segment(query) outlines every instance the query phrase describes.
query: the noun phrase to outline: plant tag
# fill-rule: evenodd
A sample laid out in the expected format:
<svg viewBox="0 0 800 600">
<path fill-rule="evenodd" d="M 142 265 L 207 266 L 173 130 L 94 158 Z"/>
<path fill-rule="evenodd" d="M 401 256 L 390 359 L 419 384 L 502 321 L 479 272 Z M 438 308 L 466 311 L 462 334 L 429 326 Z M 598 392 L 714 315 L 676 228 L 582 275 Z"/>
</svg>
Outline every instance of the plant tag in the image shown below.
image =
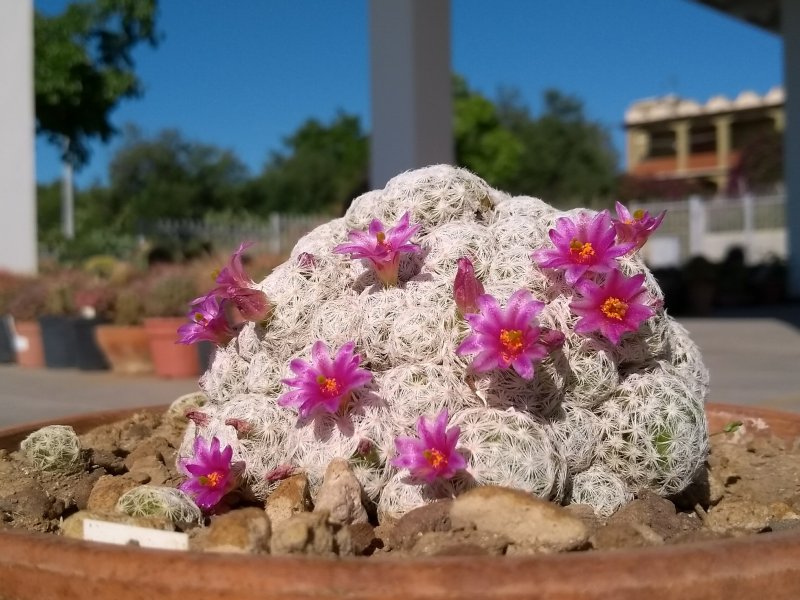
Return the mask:
<svg viewBox="0 0 800 600">
<path fill-rule="evenodd" d="M 188 550 L 188 535 L 180 532 L 173 532 L 90 519 L 84 519 L 83 524 L 84 540 L 125 545 L 131 544 L 143 547 L 173 550 Z"/>
</svg>

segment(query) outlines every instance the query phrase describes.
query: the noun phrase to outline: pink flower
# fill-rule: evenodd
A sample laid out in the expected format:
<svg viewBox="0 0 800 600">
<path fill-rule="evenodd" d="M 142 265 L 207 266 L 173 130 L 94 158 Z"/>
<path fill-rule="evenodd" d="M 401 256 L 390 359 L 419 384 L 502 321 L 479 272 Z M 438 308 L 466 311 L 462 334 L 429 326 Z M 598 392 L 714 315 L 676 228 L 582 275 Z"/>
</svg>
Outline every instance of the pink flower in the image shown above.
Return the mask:
<svg viewBox="0 0 800 600">
<path fill-rule="evenodd" d="M 178 464 L 179 468 L 189 478 L 178 487 L 192 497 L 198 506 L 206 510 L 210 510 L 217 505 L 224 495 L 234 488 L 236 481 L 236 475 L 231 462 L 233 451 L 231 447 L 227 446 L 220 452 L 220 441 L 217 437 L 213 437 L 209 445 L 202 437 L 197 436 L 194 441 L 193 452 L 193 458 L 181 459 Z"/>
<path fill-rule="evenodd" d="M 506 369 L 512 366 L 519 375 L 526 379 L 532 379 L 534 375 L 534 363 L 538 362 L 548 354 L 549 349 L 540 339 L 541 331 L 535 319 L 544 307 L 544 303 L 534 300 L 527 290 L 521 289 L 512 295 L 505 309 L 501 309 L 493 296 L 486 294 L 477 297 L 480 314 L 469 314 L 464 317 L 471 326 L 472 332 L 455 351 L 458 355 L 477 353 L 472 363 L 472 368 L 479 373 L 498 368 Z"/>
<path fill-rule="evenodd" d="M 228 264 L 221 270 L 216 279 L 218 286 L 211 292 L 223 298 L 228 298 L 233 302 L 245 320 L 258 322 L 263 321 L 269 316 L 272 308 L 264 292 L 254 288 L 255 284 L 247 275 L 242 264 L 242 255 L 246 249 L 254 244 L 248 242 L 241 244 L 233 254 Z"/>
<path fill-rule="evenodd" d="M 645 277 L 643 273 L 628 278 L 615 268 L 607 277 L 602 285 L 586 280 L 579 283 L 577 289 L 582 297 L 571 302 L 570 307 L 573 313 L 582 317 L 575 325 L 575 332 L 583 335 L 597 330 L 614 344 L 618 344 L 624 333 L 638 330 L 642 322 L 654 315 L 655 311 L 648 303 L 649 299 L 647 291 L 643 284 Z"/>
<path fill-rule="evenodd" d="M 218 345 L 225 344 L 232 339 L 235 334 L 228 323 L 223 307 L 223 303 L 212 292 L 209 295 L 193 300 L 188 316 L 191 322 L 178 327 L 178 343 L 189 344 L 204 340 L 211 341 Z"/>
<path fill-rule="evenodd" d="M 296 377 L 282 380 L 287 386 L 298 388 L 282 395 L 278 400 L 279 405 L 298 407 L 301 419 L 317 409 L 333 413 L 350 398 L 352 391 L 373 380 L 371 373 L 358 367 L 362 357 L 354 353 L 355 342 L 349 342 L 340 349 L 333 360 L 329 357 L 329 350 L 324 342 L 318 340 L 312 347 L 310 363 L 300 359 L 291 360 L 290 367 Z"/>
<path fill-rule="evenodd" d="M 632 215 L 626 207 L 619 202 L 616 202 L 616 210 L 618 218 L 613 220 L 614 228 L 615 226 L 618 241 L 625 242 L 634 242 L 636 250 L 641 248 L 645 243 L 649 237 L 660 225 L 666 215 L 666 211 L 662 211 L 658 216 L 652 217 L 648 211 L 641 209 L 637 209 Z"/>
<path fill-rule="evenodd" d="M 485 292 L 484 287 L 475 275 L 472 262 L 467 257 L 463 257 L 458 260 L 458 269 L 455 277 L 454 286 L 454 296 L 457 307 L 461 315 L 464 315 L 478 312 L 477 298 Z"/>
<path fill-rule="evenodd" d="M 431 483 L 439 478 L 450 479 L 459 471 L 466 468 L 466 462 L 462 455 L 455 450 L 460 433 L 460 428 L 456 426 L 446 429 L 449 416 L 447 410 L 443 410 L 432 421 L 420 416 L 416 426 L 419 438 L 401 437 L 396 438 L 395 443 L 397 454 L 389 463 L 395 467 L 408 469 L 413 477 Z"/>
<path fill-rule="evenodd" d="M 562 268 L 566 271 L 565 276 L 568 284 L 573 285 L 587 273 L 604 273 L 616 268 L 616 258 L 625 254 L 636 245 L 632 242 L 615 244 L 615 231 L 608 211 L 603 211 L 592 217 L 583 214 L 576 222 L 566 217 L 559 218 L 556 223 L 556 228 L 550 230 L 549 235 L 555 246 L 555 249 L 541 249 L 534 252 L 531 257 L 541 268 Z"/>
<path fill-rule="evenodd" d="M 415 253 L 421 250 L 417 244 L 409 243 L 410 238 L 421 228 L 419 224 L 411 225 L 409 221 L 409 215 L 407 211 L 395 226 L 384 232 L 384 224 L 377 219 L 371 221 L 368 232 L 354 231 L 349 232 L 350 243 L 341 244 L 335 247 L 333 252 L 343 254 L 350 254 L 351 258 L 367 259 L 371 262 L 380 280 L 387 286 L 397 284 L 400 256 L 404 253 Z"/>
</svg>

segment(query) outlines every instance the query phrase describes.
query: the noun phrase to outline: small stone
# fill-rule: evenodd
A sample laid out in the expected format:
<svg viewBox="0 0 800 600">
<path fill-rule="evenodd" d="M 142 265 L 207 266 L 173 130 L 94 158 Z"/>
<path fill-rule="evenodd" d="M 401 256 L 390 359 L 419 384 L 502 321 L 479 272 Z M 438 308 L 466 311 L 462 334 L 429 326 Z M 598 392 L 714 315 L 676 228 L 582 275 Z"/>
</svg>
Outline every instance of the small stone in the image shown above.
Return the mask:
<svg viewBox="0 0 800 600">
<path fill-rule="evenodd" d="M 128 474 L 129 478 L 139 484 L 145 484 L 149 483 L 151 479 L 149 475 L 142 471 L 133 471 Z"/>
<path fill-rule="evenodd" d="M 401 517 L 392 529 L 388 537 L 388 542 L 392 548 L 403 549 L 411 548 L 424 533 L 448 531 L 451 529 L 450 511 L 454 501 L 450 499 L 444 499 L 424 505 L 410 511 Z"/>
<path fill-rule="evenodd" d="M 461 531 L 430 531 L 422 534 L 416 541 L 409 554 L 413 556 L 468 556 L 487 555 L 498 556 L 504 553 L 509 544 L 508 539 L 499 534 L 476 531 Z"/>
<path fill-rule="evenodd" d="M 348 461 L 341 459 L 334 459 L 329 463 L 324 476 L 323 482 L 318 491 L 315 501 L 315 511 L 327 511 L 332 522 L 341 524 L 368 523 L 368 515 L 362 503 L 362 488 Z"/>
<path fill-rule="evenodd" d="M 594 549 L 610 549 L 644 547 L 663 544 L 665 539 L 650 527 L 642 523 L 626 521 L 610 522 L 605 526 L 599 529 L 593 534 L 590 541 Z"/>
<path fill-rule="evenodd" d="M 90 453 L 90 464 L 95 465 L 104 469 L 110 474 L 117 475 L 124 473 L 126 469 L 123 459 L 109 451 L 100 449 L 92 449 Z"/>
<path fill-rule="evenodd" d="M 141 457 L 131 464 L 130 469 L 131 473 L 137 472 L 145 474 L 149 477 L 149 483 L 153 485 L 164 485 L 170 478 L 170 473 L 164 464 L 154 456 L 148 457 Z"/>
<path fill-rule="evenodd" d="M 312 505 L 310 496 L 308 479 L 306 473 L 299 473 L 281 481 L 277 487 L 269 496 L 266 501 L 265 510 L 273 526 L 285 521 L 295 514 L 311 511 Z"/>
<path fill-rule="evenodd" d="M 113 512 L 120 497 L 126 492 L 138 486 L 138 483 L 126 475 L 122 476 L 116 476 L 106 475 L 99 478 L 93 487 L 86 504 L 87 510 L 98 512 Z"/>
<path fill-rule="evenodd" d="M 625 523 L 633 525 L 644 525 L 657 534 L 661 541 L 690 528 L 695 528 L 701 526 L 698 521 L 687 520 L 676 514 L 675 507 L 672 502 L 650 491 L 644 490 L 639 493 L 638 498 L 625 505 L 609 518 L 608 525 L 621 524 Z"/>
<path fill-rule="evenodd" d="M 726 498 L 710 510 L 706 519 L 706 524 L 711 530 L 722 532 L 741 530 L 739 531 L 759 532 L 765 530 L 769 525 L 771 514 L 770 507 L 744 499 L 730 499 Z"/>
<path fill-rule="evenodd" d="M 595 514 L 594 510 L 589 504 L 571 504 L 564 507 L 567 512 L 573 516 L 581 520 L 586 527 L 590 535 L 605 524 L 603 520 Z"/>
<path fill-rule="evenodd" d="M 101 468 L 89 473 L 81 474 L 77 479 L 72 489 L 72 502 L 78 510 L 82 510 L 86 509 L 88 505 L 88 500 L 92 490 L 99 478 L 106 474 L 105 470 Z"/>
<path fill-rule="evenodd" d="M 588 530 L 581 520 L 573 516 L 563 508 L 522 491 L 503 487 L 483 486 L 468 491 L 455 499 L 450 514 L 453 529 L 463 528 L 502 535 L 513 544 L 536 551 L 553 551 L 570 550 L 585 544 L 589 536 Z"/>
<path fill-rule="evenodd" d="M 270 550 L 273 555 L 281 555 L 298 554 L 320 556 L 348 556 L 353 555 L 353 546 L 349 531 L 346 527 L 329 521 L 329 516 L 326 511 L 308 513 L 299 513 L 294 515 L 287 520 L 275 526 L 270 543 Z"/>
<path fill-rule="evenodd" d="M 129 470 L 133 470 L 133 465 L 138 461 L 142 459 L 154 459 L 159 462 L 164 463 L 166 459 L 174 450 L 166 439 L 160 436 L 154 436 L 139 443 L 124 460 L 124 464 Z"/>
<path fill-rule="evenodd" d="M 382 542 L 376 538 L 374 528 L 368 523 L 360 523 L 346 526 L 349 531 L 353 546 L 353 551 L 355 555 L 370 555 L 378 548 L 383 547 Z"/>
<path fill-rule="evenodd" d="M 212 518 L 210 525 L 198 531 L 191 541 L 192 549 L 208 552 L 260 554 L 268 553 L 269 549 L 271 532 L 270 522 L 263 509 L 252 507 L 232 511 Z"/>
</svg>

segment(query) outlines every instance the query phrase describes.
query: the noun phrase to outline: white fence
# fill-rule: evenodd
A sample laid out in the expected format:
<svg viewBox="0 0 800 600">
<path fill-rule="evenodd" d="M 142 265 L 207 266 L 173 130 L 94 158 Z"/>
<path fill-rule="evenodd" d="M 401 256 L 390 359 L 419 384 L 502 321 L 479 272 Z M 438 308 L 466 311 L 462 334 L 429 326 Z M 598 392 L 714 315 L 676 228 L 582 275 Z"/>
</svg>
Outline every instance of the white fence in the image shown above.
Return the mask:
<svg viewBox="0 0 800 600">
<path fill-rule="evenodd" d="M 772 257 L 787 258 L 787 243 L 785 223 L 785 196 L 774 196 L 762 197 L 744 196 L 740 198 L 706 200 L 696 197 L 681 201 L 633 204 L 631 210 L 642 208 L 654 214 L 667 209 L 667 214 L 661 226 L 642 249 L 645 259 L 651 267 L 679 266 L 694 256 L 702 256 L 713 261 L 722 260 L 730 249 L 738 246 L 744 250 L 746 263 L 754 264 Z"/>
<path fill-rule="evenodd" d="M 163 219 L 140 226 L 140 233 L 145 236 L 156 236 L 172 238 L 189 239 L 211 242 L 218 249 L 231 249 L 237 247 L 243 241 L 259 242 L 259 250 L 276 254 L 288 253 L 301 237 L 316 227 L 331 220 L 331 216 L 319 215 L 290 215 L 272 213 L 266 222 L 218 223 L 188 219 Z"/>
</svg>

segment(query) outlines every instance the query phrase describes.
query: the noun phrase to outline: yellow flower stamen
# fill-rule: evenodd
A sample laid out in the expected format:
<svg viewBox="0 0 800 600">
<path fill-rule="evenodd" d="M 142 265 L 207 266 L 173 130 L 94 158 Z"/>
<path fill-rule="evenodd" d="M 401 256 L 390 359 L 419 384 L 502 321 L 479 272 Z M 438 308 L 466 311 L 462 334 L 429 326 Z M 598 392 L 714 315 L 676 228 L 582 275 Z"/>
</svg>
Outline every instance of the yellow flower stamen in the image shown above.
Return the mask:
<svg viewBox="0 0 800 600">
<path fill-rule="evenodd" d="M 609 297 L 601 304 L 601 311 L 606 317 L 617 320 L 622 320 L 626 315 L 628 308 L 628 304 L 615 297 Z"/>
<path fill-rule="evenodd" d="M 218 487 L 220 485 L 222 478 L 222 474 L 216 471 L 206 476 L 200 476 L 198 479 L 199 483 L 204 486 L 214 488 Z"/>
<path fill-rule="evenodd" d="M 203 313 L 197 312 L 194 314 L 194 318 L 195 322 L 199 323 L 203 323 L 205 321 Z"/>
<path fill-rule="evenodd" d="M 446 465 L 448 461 L 445 455 L 440 451 L 434 448 L 423 451 L 423 455 L 433 469 L 438 469 Z"/>
<path fill-rule="evenodd" d="M 644 210 L 642 209 L 638 209 L 634 211 L 633 215 L 633 219 L 637 221 L 642 219 L 644 216 Z"/>
<path fill-rule="evenodd" d="M 212 280 L 216 281 L 221 271 L 219 268 L 215 268 L 217 269 L 212 270 L 211 275 Z"/>
<path fill-rule="evenodd" d="M 328 378 L 323 375 L 319 375 L 316 380 L 320 388 L 320 391 L 325 395 L 330 397 L 338 395 L 340 392 L 340 386 L 335 378 Z"/>
<path fill-rule="evenodd" d="M 502 329 L 499 338 L 503 351 L 500 353 L 505 361 L 510 361 L 517 357 L 523 348 L 523 332 L 520 330 L 510 330 Z"/>
<path fill-rule="evenodd" d="M 570 242 L 570 253 L 575 257 L 577 261 L 582 263 L 590 260 L 595 254 L 595 250 L 590 242 L 582 242 L 576 238 Z"/>
</svg>

